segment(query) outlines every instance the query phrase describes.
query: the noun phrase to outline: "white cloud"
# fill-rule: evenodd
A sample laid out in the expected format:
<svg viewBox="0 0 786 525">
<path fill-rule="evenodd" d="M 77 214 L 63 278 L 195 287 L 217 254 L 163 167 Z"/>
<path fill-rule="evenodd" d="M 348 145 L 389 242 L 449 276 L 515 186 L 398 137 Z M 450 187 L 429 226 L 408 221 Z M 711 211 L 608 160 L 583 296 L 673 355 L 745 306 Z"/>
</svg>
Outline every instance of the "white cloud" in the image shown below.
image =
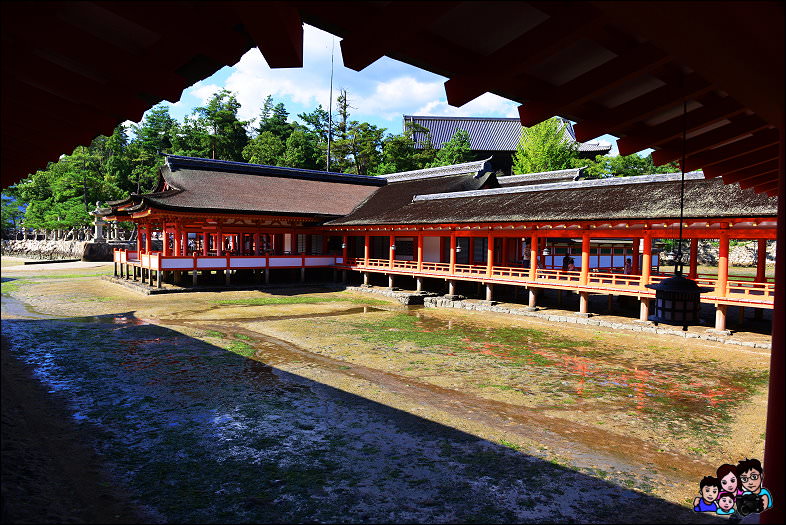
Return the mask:
<svg viewBox="0 0 786 525">
<path fill-rule="evenodd" d="M 194 96 L 200 100 L 202 104 L 207 103 L 213 95 L 222 89 L 222 87 L 216 84 L 203 84 L 198 82 L 184 92 L 183 96 L 181 96 L 181 101 L 185 95 L 189 94 Z"/>
<path fill-rule="evenodd" d="M 440 99 L 431 100 L 419 108 L 414 114 L 423 115 L 457 116 L 472 117 L 502 117 L 513 118 L 518 117 L 517 103 L 491 93 L 486 93 L 460 107 L 456 107 L 449 105 L 444 97 Z"/>
</svg>

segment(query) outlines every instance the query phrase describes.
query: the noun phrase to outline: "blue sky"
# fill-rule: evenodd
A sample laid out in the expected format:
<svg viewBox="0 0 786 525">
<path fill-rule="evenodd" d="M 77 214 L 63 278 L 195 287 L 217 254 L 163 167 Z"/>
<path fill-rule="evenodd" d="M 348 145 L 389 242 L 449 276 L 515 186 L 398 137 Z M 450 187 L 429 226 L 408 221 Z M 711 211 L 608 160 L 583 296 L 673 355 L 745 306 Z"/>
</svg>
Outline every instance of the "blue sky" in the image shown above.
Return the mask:
<svg viewBox="0 0 786 525">
<path fill-rule="evenodd" d="M 446 78 L 397 61 L 384 57 L 359 73 L 343 66 L 338 37 L 305 24 L 304 29 L 304 68 L 270 69 L 257 48 L 250 49 L 234 66 L 223 68 L 211 76 L 184 90 L 181 100 L 169 103 L 171 115 L 180 121 L 196 107 L 202 105 L 217 91 L 224 88 L 234 92 L 241 105 L 239 116 L 242 120 L 250 120 L 258 117 L 266 96 L 271 94 L 275 103 L 283 102 L 290 113 L 290 120 L 297 120 L 297 114 L 311 111 L 320 104 L 327 111 L 330 97 L 331 51 L 333 58 L 333 108 L 335 116 L 335 100 L 341 89 L 347 89 L 352 119 L 371 123 L 386 129 L 389 134 L 402 133 L 403 115 L 469 116 L 476 117 L 517 117 L 517 103 L 489 93 L 483 95 L 459 108 L 448 105 L 445 95 L 444 84 Z M 615 137 L 604 135 L 596 140 L 612 144 L 611 154 L 617 154 Z"/>
</svg>

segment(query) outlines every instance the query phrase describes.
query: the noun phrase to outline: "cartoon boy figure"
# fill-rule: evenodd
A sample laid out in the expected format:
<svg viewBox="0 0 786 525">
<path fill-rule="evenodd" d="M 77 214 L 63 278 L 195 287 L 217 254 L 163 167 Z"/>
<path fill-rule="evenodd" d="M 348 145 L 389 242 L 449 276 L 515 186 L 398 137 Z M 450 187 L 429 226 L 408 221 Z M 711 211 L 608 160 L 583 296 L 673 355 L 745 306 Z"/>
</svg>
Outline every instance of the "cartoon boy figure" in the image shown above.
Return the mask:
<svg viewBox="0 0 786 525">
<path fill-rule="evenodd" d="M 717 478 L 710 476 L 705 476 L 700 483 L 700 496 L 694 499 L 694 511 L 699 512 L 709 512 L 716 513 L 718 509 L 716 502 L 716 500 L 720 491 L 720 484 Z"/>
<path fill-rule="evenodd" d="M 758 459 L 746 459 L 739 462 L 737 466 L 737 470 L 742 487 L 744 491 L 743 495 L 751 494 L 755 494 L 759 496 L 762 503 L 763 511 L 772 507 L 772 497 L 769 491 L 762 486 L 763 482 L 763 467 Z"/>
<path fill-rule="evenodd" d="M 743 490 L 740 489 L 738 480 L 737 469 L 734 465 L 728 464 L 723 464 L 716 470 L 717 478 L 721 484 L 721 490 L 730 493 L 736 497 L 743 494 Z"/>
<path fill-rule="evenodd" d="M 734 506 L 735 500 L 735 495 L 729 492 L 721 492 L 718 496 L 716 503 L 718 507 L 716 514 L 721 515 L 732 516 L 735 512 Z"/>
</svg>

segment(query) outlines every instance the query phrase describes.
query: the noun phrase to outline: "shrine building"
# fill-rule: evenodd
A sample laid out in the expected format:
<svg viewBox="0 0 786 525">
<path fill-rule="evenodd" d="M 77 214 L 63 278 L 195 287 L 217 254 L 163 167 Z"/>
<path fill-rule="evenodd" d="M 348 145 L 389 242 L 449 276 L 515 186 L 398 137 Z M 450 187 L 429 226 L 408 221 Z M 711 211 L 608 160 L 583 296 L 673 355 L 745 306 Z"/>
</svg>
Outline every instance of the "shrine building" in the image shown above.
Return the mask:
<svg viewBox="0 0 786 525">
<path fill-rule="evenodd" d="M 495 286 L 513 286 L 528 290 L 530 306 L 536 307 L 539 289 L 578 292 L 580 313 L 587 313 L 589 295 L 630 296 L 640 302 L 640 319 L 647 320 L 655 291 L 645 287 L 671 276 L 661 272 L 654 240 L 679 238 L 680 173 L 581 180 L 581 168 L 502 177 L 490 159 L 374 177 L 167 155 L 155 192 L 108 203 L 104 219 L 135 222 L 138 229 L 136 250 L 115 250 L 115 274 L 160 286 L 163 279 L 181 280 L 188 271 L 194 286 L 213 272 L 222 273 L 228 286 L 237 271 L 251 272 L 268 283 L 272 272 L 299 270 L 299 280 L 305 280 L 307 268 L 361 272 L 365 284 L 373 273 L 385 275 L 391 288 L 399 275 L 414 278 L 419 292 L 428 278 L 447 282 L 448 295 L 454 295 L 457 282 L 474 282 L 485 287 L 487 301 L 493 300 Z M 701 301 L 715 306 L 715 329 L 725 330 L 727 307 L 773 309 L 774 280 L 766 277 L 766 241 L 776 239 L 777 199 L 692 172 L 685 174 L 683 238 L 691 240 L 686 275 L 713 291 L 702 294 Z M 758 240 L 756 278 L 729 275 L 729 242 L 737 239 Z M 697 253 L 699 239 L 719 240 L 718 275 L 698 274 Z"/>
</svg>

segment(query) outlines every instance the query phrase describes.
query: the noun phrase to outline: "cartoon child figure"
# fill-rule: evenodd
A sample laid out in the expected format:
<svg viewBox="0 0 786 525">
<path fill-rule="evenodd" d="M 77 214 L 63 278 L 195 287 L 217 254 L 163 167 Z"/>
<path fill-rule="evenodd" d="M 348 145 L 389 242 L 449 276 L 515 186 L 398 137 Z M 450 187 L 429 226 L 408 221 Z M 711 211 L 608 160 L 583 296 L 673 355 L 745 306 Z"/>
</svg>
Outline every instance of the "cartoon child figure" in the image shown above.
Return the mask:
<svg viewBox="0 0 786 525">
<path fill-rule="evenodd" d="M 694 499 L 694 511 L 699 512 L 709 512 L 716 513 L 718 509 L 716 500 L 720 491 L 720 484 L 717 478 L 710 476 L 705 476 L 700 483 L 700 496 Z"/>
<path fill-rule="evenodd" d="M 734 505 L 735 501 L 735 495 L 729 492 L 721 492 L 718 496 L 716 501 L 718 508 L 715 514 L 721 515 L 730 516 L 735 513 Z"/>
<path fill-rule="evenodd" d="M 758 459 L 746 459 L 739 462 L 737 466 L 737 471 L 739 475 L 739 479 L 742 485 L 743 495 L 751 494 L 755 494 L 759 496 L 762 503 L 763 511 L 772 507 L 772 497 L 769 491 L 762 486 L 763 482 L 763 467 Z"/>
<path fill-rule="evenodd" d="M 730 493 L 736 497 L 743 494 L 743 490 L 740 489 L 738 480 L 737 469 L 734 465 L 728 464 L 723 464 L 716 470 L 717 478 L 721 484 L 721 490 Z"/>
</svg>

